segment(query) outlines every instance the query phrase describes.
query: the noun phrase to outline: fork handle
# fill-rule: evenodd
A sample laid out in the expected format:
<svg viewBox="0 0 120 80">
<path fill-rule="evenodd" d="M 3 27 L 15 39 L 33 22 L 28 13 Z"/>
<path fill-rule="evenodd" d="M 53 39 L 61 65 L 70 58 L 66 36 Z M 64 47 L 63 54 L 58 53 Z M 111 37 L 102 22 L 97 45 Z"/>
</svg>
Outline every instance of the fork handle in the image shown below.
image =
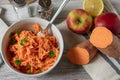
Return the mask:
<svg viewBox="0 0 120 80">
<path fill-rule="evenodd" d="M 64 0 L 60 6 L 57 11 L 52 18 L 49 23 L 50 26 L 56 18 L 64 7 L 70 0 Z"/>
</svg>

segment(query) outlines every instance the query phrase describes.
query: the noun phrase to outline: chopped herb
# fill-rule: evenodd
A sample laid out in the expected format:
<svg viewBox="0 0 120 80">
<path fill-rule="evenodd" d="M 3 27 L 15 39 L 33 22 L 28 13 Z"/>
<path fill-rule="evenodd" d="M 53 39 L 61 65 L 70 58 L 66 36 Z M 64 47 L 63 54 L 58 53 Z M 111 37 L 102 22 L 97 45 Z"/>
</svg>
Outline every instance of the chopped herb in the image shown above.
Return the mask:
<svg viewBox="0 0 120 80">
<path fill-rule="evenodd" d="M 39 70 L 38 69 L 37 74 L 42 72 Z"/>
<path fill-rule="evenodd" d="M 20 32 L 19 30 L 18 30 L 16 30 L 16 34 L 18 34 L 19 36 Z"/>
<path fill-rule="evenodd" d="M 23 46 L 24 46 L 23 40 L 21 40 L 20 45 Z"/>
<path fill-rule="evenodd" d="M 51 51 L 50 53 L 49 51 L 49 57 L 51 57 L 51 58 L 55 56 L 55 52 Z"/>
<path fill-rule="evenodd" d="M 16 43 L 17 41 L 15 39 L 11 39 L 10 41 L 10 45 L 11 43 L 12 45 Z"/>
<path fill-rule="evenodd" d="M 25 38 L 24 38 L 20 41 L 20 45 L 23 46 L 24 46 L 24 42 L 28 41 L 27 40 L 26 36 Z"/>
<path fill-rule="evenodd" d="M 15 64 L 18 65 L 20 65 L 21 61 L 22 60 L 17 59 L 16 61 L 15 59 Z"/>
<path fill-rule="evenodd" d="M 14 34 L 12 31 L 9 36 L 10 37 L 12 37 Z"/>
<path fill-rule="evenodd" d="M 24 39 L 23 37 L 23 41 L 26 42 L 27 40 L 26 36 Z"/>
</svg>

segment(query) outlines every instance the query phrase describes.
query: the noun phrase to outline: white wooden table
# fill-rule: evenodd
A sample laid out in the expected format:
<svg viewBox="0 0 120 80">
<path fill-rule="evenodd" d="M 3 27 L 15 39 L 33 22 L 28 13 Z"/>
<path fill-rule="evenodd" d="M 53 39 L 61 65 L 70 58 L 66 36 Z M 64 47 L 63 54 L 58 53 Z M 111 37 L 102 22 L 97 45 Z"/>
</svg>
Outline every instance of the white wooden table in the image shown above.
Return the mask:
<svg viewBox="0 0 120 80">
<path fill-rule="evenodd" d="M 90 76 L 88 74 L 84 69 L 82 66 L 74 65 L 69 62 L 66 57 L 65 52 L 60 62 L 55 68 L 55 69 L 51 71 L 51 72 L 46 75 L 39 78 L 29 78 L 17 75 L 7 68 L 7 67 L 4 63 L 0 68 L 0 80 L 92 80 Z M 2 10 L 2 15 L 0 15 L 1 18 L 5 21 L 7 25 L 11 25 L 12 23 L 16 21 L 16 16 L 12 6 L 9 2 L 8 0 L 0 0 L 0 7 L 4 8 L 3 12 Z M 58 17 L 55 21 L 54 24 L 56 24 L 56 25 L 60 23 L 66 19 L 66 17 L 70 10 L 78 8 L 81 8 L 82 0 L 71 0 L 67 5 L 62 11 Z M 117 10 L 119 13 L 120 11 L 120 1 L 118 0 L 110 0 L 114 6 Z M 53 0 L 51 1 L 55 2 L 55 10 L 57 9 L 62 1 L 63 0 Z"/>
</svg>

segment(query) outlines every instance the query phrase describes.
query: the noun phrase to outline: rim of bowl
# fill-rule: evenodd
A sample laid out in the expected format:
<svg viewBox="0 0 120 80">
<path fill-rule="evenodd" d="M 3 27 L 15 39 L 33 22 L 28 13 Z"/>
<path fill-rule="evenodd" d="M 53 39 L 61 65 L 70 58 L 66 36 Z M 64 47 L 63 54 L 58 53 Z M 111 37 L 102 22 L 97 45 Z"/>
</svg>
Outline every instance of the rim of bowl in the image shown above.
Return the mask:
<svg viewBox="0 0 120 80">
<path fill-rule="evenodd" d="M 61 45 L 61 49 L 60 47 L 61 51 L 59 53 L 59 55 L 56 61 L 55 62 L 50 68 L 43 72 L 38 74 L 31 74 L 23 73 L 19 71 L 16 70 L 18 69 L 15 69 L 8 61 L 7 63 L 7 58 L 6 60 L 5 56 L 6 58 L 5 53 L 2 52 L 4 52 L 2 46 L 3 48 L 3 45 L 4 39 L 7 33 L 14 25 L 19 23 L 20 22 L 28 20 L 28 21 L 31 20 L 36 20 L 36 22 L 38 22 L 40 21 L 38 20 L 43 21 L 46 23 L 50 22 L 44 19 L 38 18 L 28 18 L 26 19 L 20 20 L 15 22 L 11 25 L 9 27 L 6 31 L 4 35 L 3 35 L 1 49 L 2 53 L 0 54 L 2 54 L 2 58 L 7 66 L 8 66 L 8 68 L 12 69 L 10 70 L 20 75 L 32 77 L 38 77 L 39 75 L 39 77 L 45 74 L 50 72 L 50 71 L 54 69 L 59 62 L 62 56 L 64 48 L 64 44 L 62 35 L 58 28 L 53 24 L 52 23 L 52 28 L 53 26 L 56 30 L 60 38 L 60 42 L 62 43 L 57 43 Z M 55 37 L 56 37 L 56 36 L 55 35 Z M 59 41 L 58 40 L 58 42 L 59 42 Z"/>
</svg>

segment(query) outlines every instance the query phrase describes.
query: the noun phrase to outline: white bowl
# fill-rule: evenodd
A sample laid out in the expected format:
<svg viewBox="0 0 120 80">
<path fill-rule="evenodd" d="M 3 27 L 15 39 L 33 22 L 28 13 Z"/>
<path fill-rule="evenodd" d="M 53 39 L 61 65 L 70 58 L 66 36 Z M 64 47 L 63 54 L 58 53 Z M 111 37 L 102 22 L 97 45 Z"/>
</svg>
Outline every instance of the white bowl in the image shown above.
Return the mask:
<svg viewBox="0 0 120 80">
<path fill-rule="evenodd" d="M 31 24 L 38 23 L 40 24 L 42 28 L 45 28 L 47 26 L 48 22 L 48 21 L 38 18 L 28 18 L 30 19 L 26 19 L 16 22 L 10 26 L 10 27 L 6 32 L 2 40 L 2 44 L 1 49 L 2 47 L 1 51 L 2 49 L 2 57 L 7 66 L 14 72 L 21 75 L 25 76 L 36 77 L 41 76 L 49 72 L 57 65 L 61 58 L 63 53 L 63 47 L 64 45 L 62 36 L 60 32 L 56 27 L 55 25 L 52 25 L 52 28 L 53 34 L 56 38 L 58 42 L 59 49 L 60 51 L 59 56 L 55 63 L 47 70 L 41 73 L 37 74 L 26 74 L 18 71 L 14 68 L 12 67 L 7 58 L 7 50 L 9 38 L 9 34 L 17 29 L 18 30 L 25 29 L 30 30 L 30 26 Z M 29 27 L 26 27 L 26 25 L 29 26 Z"/>
</svg>

